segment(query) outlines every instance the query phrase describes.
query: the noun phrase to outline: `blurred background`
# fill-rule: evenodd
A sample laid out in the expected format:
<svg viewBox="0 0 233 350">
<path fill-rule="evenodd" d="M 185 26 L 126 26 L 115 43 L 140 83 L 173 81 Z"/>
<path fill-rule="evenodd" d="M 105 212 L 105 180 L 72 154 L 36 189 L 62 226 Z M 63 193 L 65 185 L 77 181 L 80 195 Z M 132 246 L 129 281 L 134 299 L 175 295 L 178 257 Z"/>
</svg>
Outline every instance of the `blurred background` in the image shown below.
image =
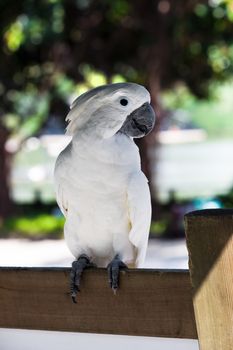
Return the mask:
<svg viewBox="0 0 233 350">
<path fill-rule="evenodd" d="M 153 209 L 150 239 L 145 267 L 166 268 L 188 268 L 188 260 L 184 237 L 183 214 L 195 209 L 233 207 L 233 0 L 149 0 L 145 1 L 137 0 L 39 0 L 0 0 L 0 29 L 1 33 L 0 62 L 0 266 L 70 266 L 73 259 L 62 238 L 64 220 L 55 202 L 53 182 L 53 170 L 56 157 L 69 141 L 64 135 L 66 114 L 72 101 L 79 95 L 89 89 L 105 83 L 130 81 L 145 85 L 151 93 L 152 102 L 157 115 L 157 123 L 153 132 L 147 137 L 137 142 L 141 153 L 143 170 L 150 181 Z M 22 340 L 14 329 L 12 334 L 1 329 L 1 343 L 5 349 L 23 349 L 50 341 L 41 334 L 34 341 L 26 331 L 26 338 Z M 166 349 L 197 349 L 197 341 L 168 341 Z M 151 348 L 146 339 L 141 340 L 147 348 L 165 349 L 164 342 L 151 338 Z M 53 339 L 50 343 L 61 348 L 70 347 L 70 333 L 66 345 L 62 346 L 57 334 L 52 334 Z M 99 336 L 95 339 L 94 347 L 104 349 L 103 337 Z M 85 340 L 90 348 L 91 335 L 86 335 Z M 75 343 L 80 342 L 80 335 L 76 334 Z M 115 337 L 111 347 L 118 344 Z M 134 347 L 140 344 L 137 337 Z"/>
<path fill-rule="evenodd" d="M 125 0 L 43 0 L 39 1 L 31 0 L 0 0 L 1 49 L 0 54 L 0 238 L 1 264 L 11 264 L 13 256 L 22 260 L 14 260 L 14 264 L 64 264 L 73 259 L 58 239 L 53 261 L 49 258 L 56 243 L 51 238 L 62 238 L 64 220 L 55 202 L 53 182 L 53 170 L 56 157 L 70 140 L 64 135 L 65 117 L 74 98 L 89 89 L 105 83 L 130 81 L 145 85 L 151 93 L 152 103 L 157 115 L 157 123 L 153 132 L 147 137 L 139 141 L 143 169 L 150 181 L 153 207 L 153 216 L 151 228 L 151 239 L 146 267 L 187 267 L 187 259 L 184 240 L 183 216 L 186 212 L 197 209 L 233 207 L 233 4 L 233 0 L 182 0 L 178 1 L 164 0 L 133 1 Z M 27 260 L 23 260 L 25 253 L 19 242 L 19 238 L 26 238 L 37 243 L 38 260 L 31 244 Z M 42 243 L 41 238 L 48 239 L 46 247 Z"/>
</svg>

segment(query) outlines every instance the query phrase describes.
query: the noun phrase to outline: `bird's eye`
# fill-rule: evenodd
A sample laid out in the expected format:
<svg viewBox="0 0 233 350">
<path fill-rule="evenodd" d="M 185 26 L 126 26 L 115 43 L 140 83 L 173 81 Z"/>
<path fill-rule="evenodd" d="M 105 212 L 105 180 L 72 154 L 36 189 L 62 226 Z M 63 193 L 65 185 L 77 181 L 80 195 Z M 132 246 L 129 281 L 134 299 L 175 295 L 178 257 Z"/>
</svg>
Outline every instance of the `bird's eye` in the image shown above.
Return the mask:
<svg viewBox="0 0 233 350">
<path fill-rule="evenodd" d="M 122 106 L 126 106 L 128 104 L 128 100 L 124 98 L 123 97 L 120 101 L 120 103 Z"/>
</svg>

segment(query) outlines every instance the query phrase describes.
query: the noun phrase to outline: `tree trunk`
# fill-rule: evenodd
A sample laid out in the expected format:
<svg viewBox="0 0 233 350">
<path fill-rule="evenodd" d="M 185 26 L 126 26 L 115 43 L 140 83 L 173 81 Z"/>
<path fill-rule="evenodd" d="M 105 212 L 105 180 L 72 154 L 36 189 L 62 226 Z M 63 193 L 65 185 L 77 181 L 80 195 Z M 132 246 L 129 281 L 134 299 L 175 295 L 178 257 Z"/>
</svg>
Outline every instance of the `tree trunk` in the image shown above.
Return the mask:
<svg viewBox="0 0 233 350">
<path fill-rule="evenodd" d="M 151 104 L 155 111 L 156 118 L 156 122 L 154 128 L 150 134 L 144 138 L 135 139 L 135 143 L 138 145 L 140 153 L 141 159 L 141 164 L 142 170 L 148 179 L 151 194 L 152 204 L 152 217 L 158 219 L 160 212 L 160 207 L 158 202 L 157 193 L 157 186 L 156 181 L 157 175 L 155 170 L 157 161 L 158 147 L 159 147 L 156 136 L 160 128 L 161 121 L 162 115 L 162 110 L 159 101 L 160 88 L 158 80 L 152 78 L 147 81 L 147 86 L 151 96 Z"/>
<path fill-rule="evenodd" d="M 157 176 L 158 174 L 156 169 L 157 169 L 159 146 L 157 139 L 157 135 L 160 129 L 161 122 L 162 116 L 162 109 L 159 101 L 160 91 L 160 85 L 158 79 L 151 77 L 148 82 L 148 86 L 151 96 L 151 103 L 155 111 L 156 117 L 156 121 L 155 126 L 153 130 L 145 140 L 145 146 L 147 154 L 147 165 L 149 172 L 150 185 L 150 189 L 152 194 L 152 217 L 157 219 L 160 215 L 160 205 L 158 201 L 158 193 Z"/>
<path fill-rule="evenodd" d="M 160 129 L 162 118 L 163 120 L 163 111 L 160 100 L 161 86 L 170 53 L 167 38 L 168 33 L 167 32 L 168 29 L 167 16 L 160 13 L 157 8 L 157 26 L 154 25 L 154 16 L 147 15 L 150 20 L 146 24 L 148 33 L 149 33 L 156 38 L 154 45 L 149 48 L 145 57 L 145 65 L 147 68 L 147 80 L 146 84 L 151 96 L 151 102 L 156 114 L 156 121 L 154 129 L 148 137 L 144 141 L 143 149 L 145 154 L 147 154 L 147 159 L 146 157 L 148 177 L 150 181 L 150 186 L 152 197 L 152 214 L 153 218 L 158 218 L 160 215 L 160 205 L 158 201 L 157 188 L 157 174 L 155 170 L 158 157 L 158 153 L 159 145 L 156 136 Z"/>
<path fill-rule="evenodd" d="M 10 215 L 12 208 L 12 203 L 10 197 L 9 175 L 10 173 L 10 157 L 8 152 L 6 151 L 5 146 L 8 137 L 8 133 L 4 126 L 3 126 L 0 121 L 0 224 L 4 219 Z"/>
</svg>

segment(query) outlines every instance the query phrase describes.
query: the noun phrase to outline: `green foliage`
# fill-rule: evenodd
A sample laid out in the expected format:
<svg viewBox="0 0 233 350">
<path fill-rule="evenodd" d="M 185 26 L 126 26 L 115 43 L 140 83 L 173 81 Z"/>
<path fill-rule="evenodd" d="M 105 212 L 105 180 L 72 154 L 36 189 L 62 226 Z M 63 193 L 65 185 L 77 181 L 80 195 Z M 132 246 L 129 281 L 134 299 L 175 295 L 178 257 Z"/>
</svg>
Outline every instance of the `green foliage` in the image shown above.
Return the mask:
<svg viewBox="0 0 233 350">
<path fill-rule="evenodd" d="M 151 223 L 150 232 L 150 236 L 153 237 L 159 237 L 163 236 L 165 232 L 168 225 L 168 220 L 164 219 L 163 219 L 156 221 L 152 221 Z"/>
<path fill-rule="evenodd" d="M 64 219 L 63 217 L 55 217 L 50 215 L 44 214 L 39 214 L 41 215 L 17 217 L 10 218 L 5 221 L 4 226 L 2 230 L 5 234 L 12 235 L 16 235 L 25 236 L 31 238 L 39 238 L 51 236 L 61 238 L 63 233 Z"/>
<path fill-rule="evenodd" d="M 39 45 L 44 41 L 48 41 L 59 36 L 62 32 L 64 28 L 64 5 L 62 0 L 50 1 L 40 1 L 40 2 L 28 0 L 23 0 L 21 7 L 15 14 L 14 18 L 9 18 L 10 22 L 5 25 L 4 32 L 4 41 L 8 54 L 13 54 L 19 50 L 20 48 L 24 46 L 28 48 L 35 45 Z"/>
<path fill-rule="evenodd" d="M 223 204 L 224 208 L 228 208 L 232 209 L 233 207 L 233 186 L 228 193 L 220 196 L 218 196 L 218 198 L 221 202 Z"/>
<path fill-rule="evenodd" d="M 162 102 L 164 107 L 171 110 L 182 109 L 189 113 L 190 119 L 196 127 L 204 129 L 210 137 L 233 137 L 233 102 L 232 98 L 233 82 L 230 81 L 222 85 L 219 85 L 215 83 L 211 84 L 209 88 L 210 94 L 212 98 L 208 100 L 198 100 L 187 88 L 187 87 L 181 84 L 177 86 L 174 90 L 165 91 L 162 95 Z"/>
<path fill-rule="evenodd" d="M 0 29 L 2 36 L 2 49 L 0 59 L 2 70 L 0 88 L 0 112 L 4 117 L 5 125 L 13 132 L 19 132 L 23 138 L 35 133 L 39 130 L 50 114 L 65 117 L 59 103 L 67 107 L 74 96 L 83 92 L 92 87 L 114 81 L 134 81 L 147 85 L 155 95 L 159 89 L 166 90 L 181 82 L 189 88 L 186 92 L 184 88 L 178 92 L 180 101 L 169 101 L 174 105 L 182 104 L 186 107 L 196 109 L 196 101 L 187 91 L 198 97 L 208 96 L 209 86 L 213 80 L 226 81 L 233 75 L 233 4 L 231 0 L 194 1 L 188 0 L 168 2 L 118 0 L 114 1 L 72 0 L 68 1 L 60 0 L 37 1 L 33 0 L 25 0 L 17 2 L 3 0 L 0 5 Z M 200 114 L 195 110 L 196 115 Z"/>
<path fill-rule="evenodd" d="M 25 40 L 25 36 L 23 30 L 23 26 L 20 20 L 18 18 L 16 21 L 10 24 L 8 28 L 5 32 L 4 37 L 6 44 L 7 47 L 10 52 L 14 52 L 18 50 L 21 45 L 24 41 Z"/>
<path fill-rule="evenodd" d="M 17 91 L 12 91 L 8 99 L 12 102 L 12 114 L 4 114 L 4 123 L 6 127 L 23 139 L 33 134 L 38 131 L 43 123 L 47 117 L 48 113 L 49 101 L 49 94 L 45 93 L 38 96 L 36 91 L 28 89 L 29 90 L 19 92 Z"/>
<path fill-rule="evenodd" d="M 32 238 L 37 239 L 54 237 L 55 238 L 63 238 L 63 230 L 65 219 L 62 217 L 57 217 L 46 214 L 34 214 L 34 215 L 14 217 L 5 220 L 4 225 L 1 230 L 3 236 L 16 236 Z M 159 221 L 152 221 L 151 226 L 150 233 L 152 237 L 159 237 L 163 235 L 167 226 L 166 220 L 161 220 Z"/>
<path fill-rule="evenodd" d="M 161 96 L 162 100 L 163 107 L 171 110 L 182 109 L 180 108 L 187 109 L 191 107 L 197 103 L 197 99 L 196 98 L 190 91 L 187 87 L 186 85 L 180 83 L 176 85 L 174 89 L 169 89 L 164 91 Z"/>
<path fill-rule="evenodd" d="M 115 1 L 112 1 L 111 3 L 107 14 L 110 20 L 111 21 L 116 22 L 123 19 L 124 18 L 128 15 L 131 7 L 130 4 L 130 2 L 126 0 L 119 0 Z"/>
<path fill-rule="evenodd" d="M 73 80 L 65 75 L 64 73 L 59 72 L 54 74 L 53 81 L 55 92 L 58 96 L 66 102 L 67 102 L 71 94 L 74 90 L 75 88 L 75 84 Z"/>
</svg>

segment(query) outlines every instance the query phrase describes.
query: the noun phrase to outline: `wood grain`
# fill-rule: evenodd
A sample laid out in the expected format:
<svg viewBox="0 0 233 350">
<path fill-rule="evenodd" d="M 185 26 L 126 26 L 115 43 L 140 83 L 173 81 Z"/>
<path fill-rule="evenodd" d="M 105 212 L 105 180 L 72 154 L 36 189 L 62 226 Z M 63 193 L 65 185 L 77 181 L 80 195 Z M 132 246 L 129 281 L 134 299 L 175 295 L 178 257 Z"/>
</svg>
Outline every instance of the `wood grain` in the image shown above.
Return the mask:
<svg viewBox="0 0 233 350">
<path fill-rule="evenodd" d="M 183 338 L 197 338 L 192 301 L 190 279 L 187 271 L 146 270 L 140 269 L 121 272 L 120 281 L 120 288 L 116 296 L 112 292 L 107 283 L 107 273 L 105 269 L 91 269 L 84 272 L 81 288 L 81 292 L 78 296 L 78 304 L 73 304 L 70 299 L 68 282 L 70 269 L 64 268 L 0 268 L 0 327 L 65 331 L 148 336 Z"/>
<path fill-rule="evenodd" d="M 185 218 L 186 231 L 189 254 L 189 264 L 193 290 L 194 307 L 197 326 L 200 350 L 233 350 L 233 210 L 204 210 L 188 214 Z"/>
</svg>

